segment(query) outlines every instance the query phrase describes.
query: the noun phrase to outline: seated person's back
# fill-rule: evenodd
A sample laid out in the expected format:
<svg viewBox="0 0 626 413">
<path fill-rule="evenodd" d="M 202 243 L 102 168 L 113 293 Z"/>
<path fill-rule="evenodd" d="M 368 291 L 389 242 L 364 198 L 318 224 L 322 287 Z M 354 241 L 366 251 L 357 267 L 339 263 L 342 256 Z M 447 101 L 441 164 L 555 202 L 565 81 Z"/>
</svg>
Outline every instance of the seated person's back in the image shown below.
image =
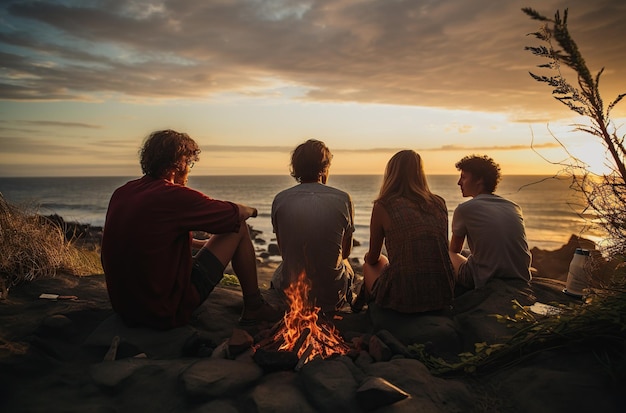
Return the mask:
<svg viewBox="0 0 626 413">
<path fill-rule="evenodd" d="M 450 252 L 457 276 L 457 282 L 465 288 L 481 288 L 493 277 L 517 279 L 527 281 L 531 280 L 530 269 L 531 256 L 528 246 L 521 207 L 513 202 L 493 193 L 500 178 L 499 166 L 489 157 L 470 156 L 461 160 L 456 167 L 462 172 L 458 183 L 464 196 L 473 198 L 459 205 L 454 212 L 452 223 L 452 235 L 450 243 Z M 470 252 L 467 258 L 461 255 L 462 248 L 466 238 Z"/>
<path fill-rule="evenodd" d="M 411 150 L 404 150 L 395 154 L 387 164 L 379 195 L 374 204 L 370 225 L 370 247 L 364 258 L 363 270 L 366 293 L 380 307 L 394 310 L 405 313 L 414 313 L 443 310 L 450 306 L 453 296 L 453 270 L 448 253 L 448 216 L 445 202 L 442 198 L 431 192 L 428 186 L 420 155 Z M 353 304 L 353 310 L 360 310 L 361 299 Z M 387 249 L 388 256 L 380 254 L 384 243 Z"/>
<path fill-rule="evenodd" d="M 310 140 L 296 148 L 292 162 L 293 175 L 301 183 L 277 194 L 272 204 L 272 225 L 280 248 L 283 261 L 273 276 L 272 283 L 273 287 L 284 290 L 303 272 L 311 284 L 310 299 L 325 311 L 332 310 L 343 304 L 352 278 L 352 270 L 346 259 L 349 254 L 352 243 L 353 221 L 353 208 L 350 196 L 345 192 L 326 185 L 331 154 L 322 142 Z M 301 157 L 313 158 L 318 160 L 309 176 L 300 170 Z"/>
</svg>

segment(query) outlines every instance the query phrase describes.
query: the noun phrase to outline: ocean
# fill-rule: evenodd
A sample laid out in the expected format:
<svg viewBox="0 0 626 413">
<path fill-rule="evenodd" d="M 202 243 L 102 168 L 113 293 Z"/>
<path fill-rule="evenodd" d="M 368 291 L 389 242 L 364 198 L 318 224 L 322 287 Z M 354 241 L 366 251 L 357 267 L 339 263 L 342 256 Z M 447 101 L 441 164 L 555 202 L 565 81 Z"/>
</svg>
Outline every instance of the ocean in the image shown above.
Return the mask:
<svg viewBox="0 0 626 413">
<path fill-rule="evenodd" d="M 530 246 L 549 250 L 558 249 L 574 234 L 597 241 L 603 239 L 600 232 L 588 229 L 587 217 L 580 217 L 583 206 L 582 196 L 569 187 L 570 180 L 529 175 L 525 176 L 504 176 L 495 193 L 515 201 L 522 207 Z M 103 227 L 109 198 L 114 190 L 132 178 L 126 177 L 33 177 L 14 178 L 0 177 L 0 192 L 9 203 L 35 208 L 41 215 L 58 214 L 66 220 Z M 259 216 L 248 221 L 253 228 L 262 232 L 259 237 L 269 243 L 274 241 L 270 217 L 272 200 L 276 193 L 297 183 L 289 176 L 191 176 L 187 185 L 214 198 L 246 204 L 258 208 Z M 351 256 L 361 259 L 368 248 L 369 234 L 369 225 L 372 203 L 378 192 L 383 177 L 379 175 L 331 175 L 327 184 L 349 192 L 355 206 L 355 218 L 356 230 L 354 237 L 361 245 L 354 248 Z M 453 211 L 464 199 L 457 184 L 458 175 L 432 175 L 427 178 L 431 191 L 445 198 L 451 220 Z"/>
</svg>

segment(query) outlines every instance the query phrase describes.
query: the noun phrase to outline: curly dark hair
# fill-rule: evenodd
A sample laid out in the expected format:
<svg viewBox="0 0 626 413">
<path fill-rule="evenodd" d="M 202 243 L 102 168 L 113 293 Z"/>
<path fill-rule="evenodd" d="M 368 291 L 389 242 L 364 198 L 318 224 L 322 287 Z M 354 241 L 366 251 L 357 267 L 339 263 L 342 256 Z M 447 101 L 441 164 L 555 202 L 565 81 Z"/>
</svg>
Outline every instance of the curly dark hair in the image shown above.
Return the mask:
<svg viewBox="0 0 626 413">
<path fill-rule="evenodd" d="M 162 177 L 172 168 L 181 168 L 184 163 L 195 162 L 199 160 L 200 149 L 197 144 L 188 134 L 178 132 L 168 129 L 152 132 L 146 139 L 139 153 L 142 172 L 146 175 L 158 178 Z"/>
<path fill-rule="evenodd" d="M 463 158 L 455 164 L 457 170 L 467 172 L 471 174 L 474 179 L 483 179 L 484 189 L 490 193 L 494 192 L 501 178 L 500 167 L 494 160 L 486 155 L 471 155 Z"/>
<path fill-rule="evenodd" d="M 318 177 L 329 168 L 333 155 L 325 144 L 320 140 L 310 139 L 296 147 L 292 154 L 291 161 L 291 175 L 299 182 L 317 181 Z"/>
</svg>

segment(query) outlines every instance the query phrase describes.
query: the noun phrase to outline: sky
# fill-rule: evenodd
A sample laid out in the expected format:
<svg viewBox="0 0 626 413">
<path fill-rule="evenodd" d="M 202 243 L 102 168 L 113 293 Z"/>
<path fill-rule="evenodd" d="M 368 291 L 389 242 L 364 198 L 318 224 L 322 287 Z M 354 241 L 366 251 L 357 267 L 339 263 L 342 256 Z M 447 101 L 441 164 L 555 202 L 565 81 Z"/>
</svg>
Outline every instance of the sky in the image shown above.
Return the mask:
<svg viewBox="0 0 626 413">
<path fill-rule="evenodd" d="M 397 150 L 414 149 L 422 155 L 426 174 L 457 174 L 454 164 L 466 154 L 488 154 L 500 164 L 503 174 L 556 174 L 569 153 L 584 160 L 592 170 L 602 172 L 607 154 L 595 138 L 574 131 L 573 125 L 586 122 L 552 97 L 550 87 L 532 80 L 528 71 L 543 73 L 537 66 L 545 62 L 523 48 L 541 43 L 529 35 L 542 25 L 521 12 L 521 7 L 531 7 L 551 18 L 557 10 L 569 9 L 568 27 L 593 74 L 604 68 L 600 90 L 607 104 L 626 89 L 626 3 L 622 0 L 506 0 L 166 0 L 142 1 L 100 0 L 0 1 L 0 176 L 139 176 L 138 151 L 145 137 L 155 130 L 172 129 L 190 134 L 203 150 L 192 172 L 199 175 L 289 174 L 290 151 L 310 137 L 324 141 L 334 155 L 331 174 L 382 174 L 386 163 Z M 626 120 L 626 102 L 613 108 L 612 117 L 618 127 Z"/>
</svg>

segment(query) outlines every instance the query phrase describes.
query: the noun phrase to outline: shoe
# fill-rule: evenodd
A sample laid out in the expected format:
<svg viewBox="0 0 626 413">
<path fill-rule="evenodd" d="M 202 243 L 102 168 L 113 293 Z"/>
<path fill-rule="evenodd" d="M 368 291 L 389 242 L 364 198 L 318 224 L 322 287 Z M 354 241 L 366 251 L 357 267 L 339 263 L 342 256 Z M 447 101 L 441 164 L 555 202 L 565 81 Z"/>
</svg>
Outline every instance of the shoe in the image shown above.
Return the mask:
<svg viewBox="0 0 626 413">
<path fill-rule="evenodd" d="M 259 307 L 255 309 L 247 309 L 244 307 L 242 314 L 239 320 L 239 325 L 244 326 L 252 326 L 257 324 L 260 322 L 275 322 L 279 320 L 284 316 L 284 312 L 281 311 L 264 301 Z"/>
<path fill-rule="evenodd" d="M 363 309 L 371 299 L 371 297 L 363 283 L 360 286 L 359 291 L 355 298 L 350 304 L 351 309 L 353 313 L 360 313 Z"/>
</svg>

